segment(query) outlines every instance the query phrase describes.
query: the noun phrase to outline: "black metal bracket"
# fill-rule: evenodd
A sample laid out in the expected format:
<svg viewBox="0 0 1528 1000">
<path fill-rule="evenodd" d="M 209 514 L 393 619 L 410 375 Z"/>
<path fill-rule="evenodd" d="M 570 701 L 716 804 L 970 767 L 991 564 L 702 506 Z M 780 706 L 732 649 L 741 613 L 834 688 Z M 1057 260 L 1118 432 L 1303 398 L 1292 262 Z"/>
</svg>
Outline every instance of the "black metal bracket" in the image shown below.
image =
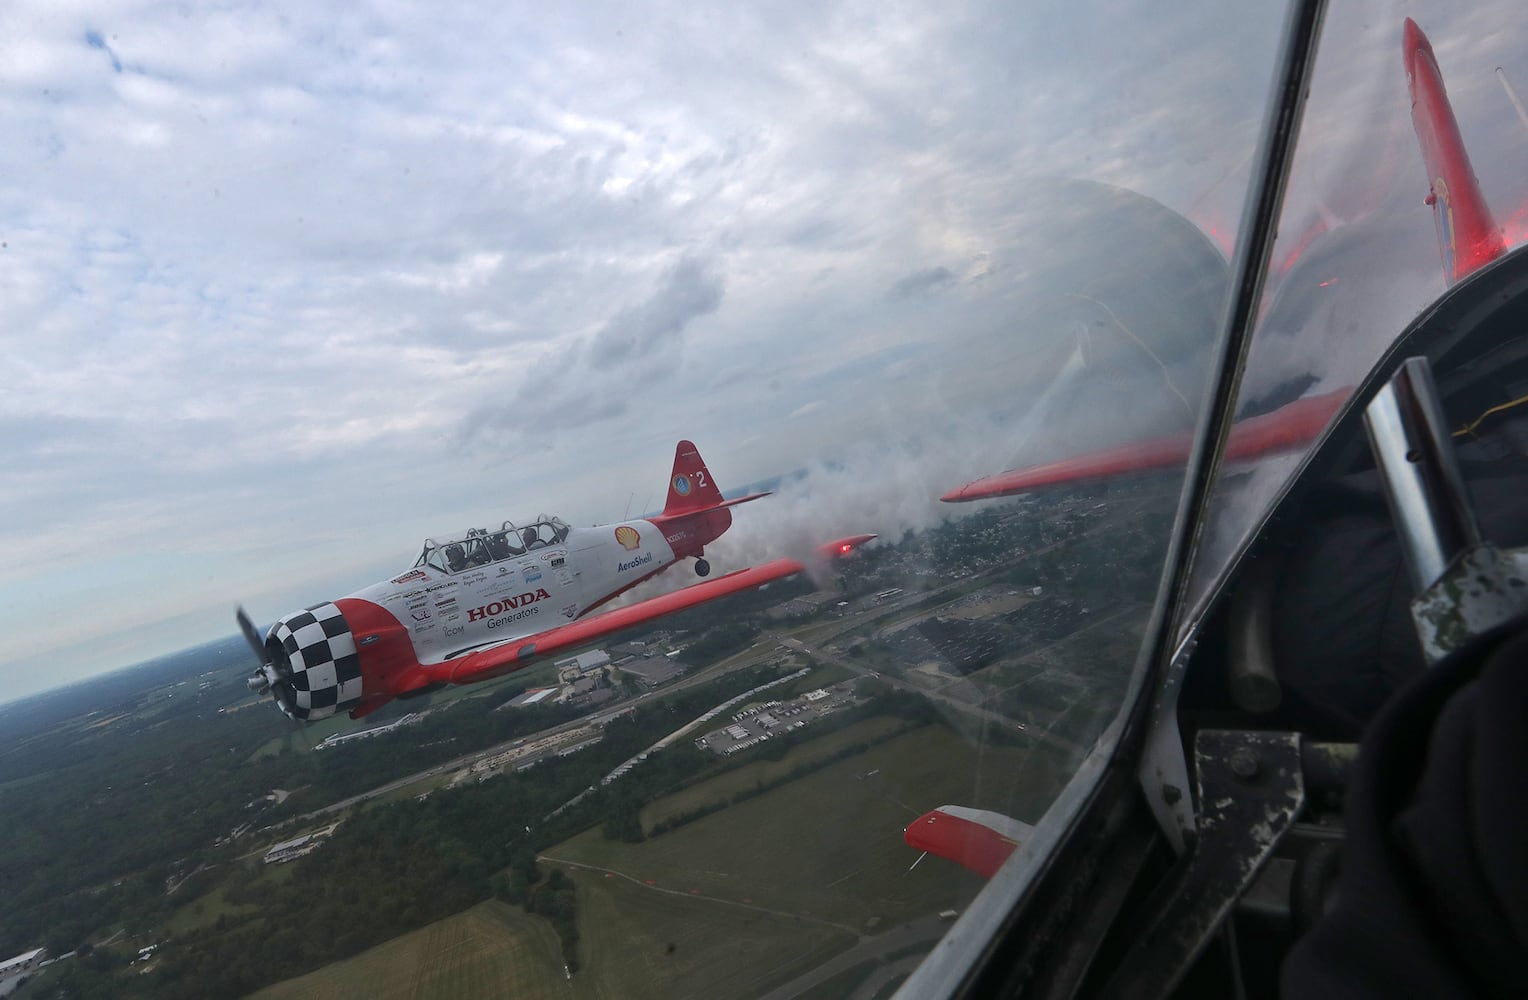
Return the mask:
<svg viewBox="0 0 1528 1000">
<path fill-rule="evenodd" d="M 1199 827 L 1192 851 L 1176 869 L 1177 874 L 1161 889 L 1155 918 L 1141 933 L 1102 994 L 1121 998 L 1155 998 L 1169 993 L 1181 980 L 1292 825 L 1306 802 L 1300 740 L 1297 733 L 1206 730 L 1197 733 L 1195 744 Z"/>
</svg>

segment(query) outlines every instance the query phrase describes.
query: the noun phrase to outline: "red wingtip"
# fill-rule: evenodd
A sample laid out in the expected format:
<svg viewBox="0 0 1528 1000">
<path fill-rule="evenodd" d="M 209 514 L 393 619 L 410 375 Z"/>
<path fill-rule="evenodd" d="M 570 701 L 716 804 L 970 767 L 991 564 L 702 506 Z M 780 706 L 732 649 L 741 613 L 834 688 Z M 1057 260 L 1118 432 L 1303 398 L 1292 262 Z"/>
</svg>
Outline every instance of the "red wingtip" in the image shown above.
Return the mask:
<svg viewBox="0 0 1528 1000">
<path fill-rule="evenodd" d="M 818 552 L 825 559 L 830 559 L 842 558 L 872 540 L 879 537 L 875 534 L 861 534 L 840 539 L 826 544 L 819 547 Z"/>
</svg>

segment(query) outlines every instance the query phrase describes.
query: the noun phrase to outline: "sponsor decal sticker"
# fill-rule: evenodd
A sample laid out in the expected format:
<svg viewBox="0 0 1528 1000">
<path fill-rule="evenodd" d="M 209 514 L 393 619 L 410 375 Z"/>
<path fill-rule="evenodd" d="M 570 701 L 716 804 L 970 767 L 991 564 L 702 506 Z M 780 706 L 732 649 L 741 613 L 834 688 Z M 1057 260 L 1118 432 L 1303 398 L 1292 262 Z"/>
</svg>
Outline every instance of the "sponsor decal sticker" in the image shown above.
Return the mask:
<svg viewBox="0 0 1528 1000">
<path fill-rule="evenodd" d="M 538 588 L 533 592 L 526 592 L 516 595 L 508 596 L 473 609 L 468 612 L 468 622 L 475 622 L 504 614 L 508 611 L 525 608 L 532 612 L 540 610 L 528 607 L 536 602 L 551 598 L 550 593 L 543 588 Z M 488 627 L 493 628 L 497 623 L 490 621 Z M 507 621 L 524 615 L 523 614 L 503 620 Z"/>
<path fill-rule="evenodd" d="M 426 607 L 411 612 L 411 617 L 414 621 L 423 623 L 429 621 L 431 618 L 430 610 Z"/>
<path fill-rule="evenodd" d="M 675 477 L 673 481 L 674 492 L 679 496 L 683 497 L 688 496 L 691 491 L 691 485 L 689 479 L 686 475 L 680 474 Z"/>
<path fill-rule="evenodd" d="M 394 584 L 401 585 L 417 581 L 424 581 L 429 579 L 428 574 L 422 569 L 416 569 L 390 581 Z"/>
<path fill-rule="evenodd" d="M 578 604 L 572 604 L 562 608 L 562 614 L 569 619 L 575 618 L 578 611 Z"/>
<path fill-rule="evenodd" d="M 521 572 L 525 582 L 529 584 L 541 579 L 542 575 L 540 568 L 533 564 L 528 564 L 523 566 Z"/>
<path fill-rule="evenodd" d="M 652 553 L 648 553 L 629 561 L 618 563 L 618 572 L 626 572 L 632 569 L 654 562 L 654 557 Z"/>
<path fill-rule="evenodd" d="M 444 631 L 444 635 L 447 639 L 461 634 L 465 631 L 465 626 L 456 626 L 454 627 L 447 627 Z"/>
<path fill-rule="evenodd" d="M 640 545 L 640 535 L 635 529 L 628 525 L 623 525 L 615 529 L 614 537 L 626 550 L 636 550 Z"/>
<path fill-rule="evenodd" d="M 1454 272 L 1457 248 L 1451 197 L 1447 184 L 1441 176 L 1434 180 L 1432 193 L 1436 199 L 1435 212 L 1435 221 L 1445 269 L 1451 276 Z"/>
<path fill-rule="evenodd" d="M 539 614 L 541 608 L 534 606 L 523 608 L 501 617 L 491 619 L 486 622 L 487 629 L 495 629 L 532 616 Z"/>
</svg>

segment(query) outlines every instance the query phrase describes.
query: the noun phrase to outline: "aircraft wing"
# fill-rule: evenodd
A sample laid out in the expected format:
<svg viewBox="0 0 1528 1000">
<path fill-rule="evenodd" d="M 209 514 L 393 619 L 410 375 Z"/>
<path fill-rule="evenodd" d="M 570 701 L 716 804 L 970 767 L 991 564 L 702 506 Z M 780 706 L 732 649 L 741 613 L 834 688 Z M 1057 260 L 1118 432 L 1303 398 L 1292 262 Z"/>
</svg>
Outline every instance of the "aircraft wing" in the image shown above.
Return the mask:
<svg viewBox="0 0 1528 1000">
<path fill-rule="evenodd" d="M 1008 496 L 1058 484 L 1097 480 L 1179 465 L 1187 461 L 1193 442 L 1193 434 L 1186 432 L 1105 449 L 1049 463 L 1014 469 L 962 485 L 940 497 L 944 502 L 964 502 Z M 1298 400 L 1271 412 L 1234 422 L 1227 441 L 1225 459 L 1235 461 L 1300 446 L 1316 438 L 1353 391 L 1346 387 L 1329 393 Z"/>
<path fill-rule="evenodd" d="M 988 810 L 945 804 L 920 816 L 904 830 L 904 841 L 913 849 L 931 853 L 955 862 L 988 879 L 998 870 L 1017 847 L 1033 833 L 1033 827 L 1011 817 Z"/>
<path fill-rule="evenodd" d="M 685 588 L 559 626 L 451 660 L 422 667 L 429 675 L 428 683 L 469 683 L 518 670 L 544 658 L 586 646 L 601 638 L 728 595 L 752 589 L 808 570 L 808 564 L 796 559 L 783 558 L 691 585 Z M 817 554 L 824 562 L 841 558 L 877 536 L 870 533 L 841 539 L 819 547 Z"/>
</svg>

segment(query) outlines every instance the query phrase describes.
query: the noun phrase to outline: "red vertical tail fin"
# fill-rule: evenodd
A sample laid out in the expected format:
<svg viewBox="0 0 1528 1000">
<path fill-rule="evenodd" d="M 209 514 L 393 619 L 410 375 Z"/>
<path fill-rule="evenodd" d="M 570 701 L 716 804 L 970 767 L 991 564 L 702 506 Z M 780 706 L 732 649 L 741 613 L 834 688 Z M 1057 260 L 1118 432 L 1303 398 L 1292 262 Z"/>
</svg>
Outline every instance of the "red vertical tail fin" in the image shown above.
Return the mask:
<svg viewBox="0 0 1528 1000">
<path fill-rule="evenodd" d="M 1404 23 L 1403 57 L 1412 104 L 1412 118 L 1431 186 L 1427 201 L 1433 208 L 1446 280 L 1450 285 L 1505 253 L 1505 241 L 1481 193 L 1444 86 L 1442 75 L 1428 38 L 1411 18 Z"/>
<path fill-rule="evenodd" d="M 669 484 L 667 499 L 663 514 L 671 516 L 718 506 L 723 503 L 723 497 L 705 465 L 695 445 L 689 441 L 683 440 L 678 443 Z"/>
</svg>

